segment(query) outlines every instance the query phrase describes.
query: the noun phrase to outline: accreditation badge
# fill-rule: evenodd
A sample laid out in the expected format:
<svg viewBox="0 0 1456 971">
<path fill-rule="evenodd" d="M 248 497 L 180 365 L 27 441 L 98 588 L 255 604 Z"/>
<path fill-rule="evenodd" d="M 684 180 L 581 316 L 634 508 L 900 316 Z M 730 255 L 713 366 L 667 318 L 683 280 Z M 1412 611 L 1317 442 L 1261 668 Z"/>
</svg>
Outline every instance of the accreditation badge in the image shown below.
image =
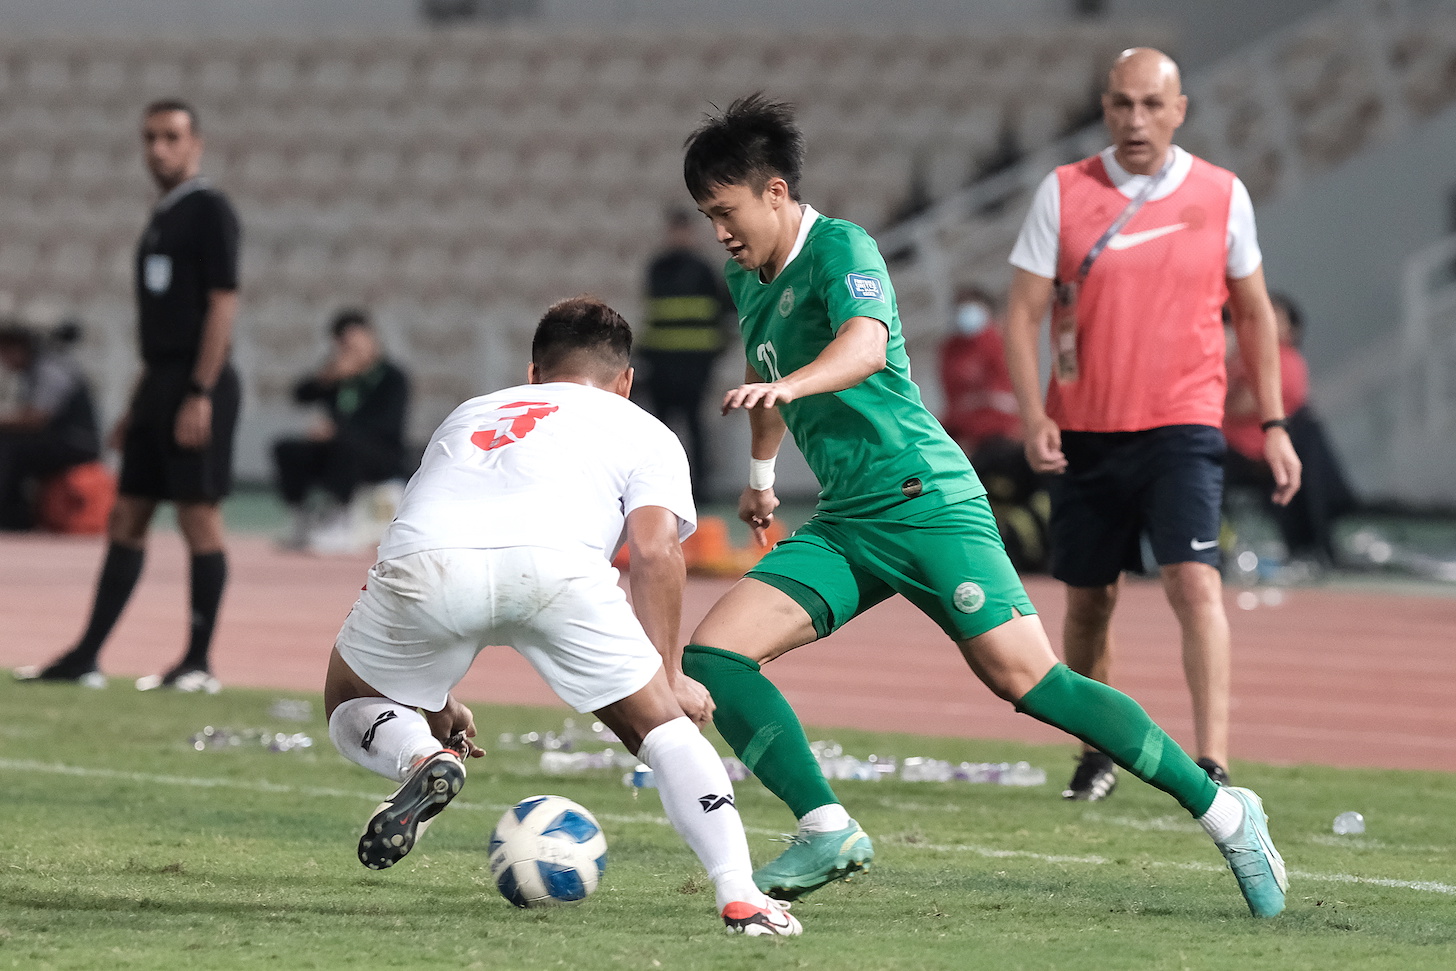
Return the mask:
<svg viewBox="0 0 1456 971">
<path fill-rule="evenodd" d="M 148 254 L 143 261 L 143 281 L 147 290 L 154 295 L 161 295 L 169 289 L 172 278 L 172 262 L 170 256 L 163 254 Z"/>
<path fill-rule="evenodd" d="M 1058 381 L 1062 383 L 1074 382 L 1079 376 L 1078 356 L 1077 313 L 1076 306 L 1079 288 L 1075 281 L 1063 282 L 1055 283 L 1051 326 L 1054 370 Z"/>
</svg>

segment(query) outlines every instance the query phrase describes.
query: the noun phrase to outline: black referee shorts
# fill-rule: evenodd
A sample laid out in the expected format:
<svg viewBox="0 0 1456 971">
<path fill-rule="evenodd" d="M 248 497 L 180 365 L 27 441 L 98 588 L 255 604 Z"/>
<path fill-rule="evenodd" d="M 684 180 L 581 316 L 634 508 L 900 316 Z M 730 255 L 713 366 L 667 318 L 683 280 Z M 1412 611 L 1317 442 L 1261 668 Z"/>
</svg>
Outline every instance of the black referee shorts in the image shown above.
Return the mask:
<svg viewBox="0 0 1456 971">
<path fill-rule="evenodd" d="M 1114 584 L 1123 570 L 1143 570 L 1140 536 L 1147 533 L 1157 565 L 1199 561 L 1217 567 L 1220 562 L 1219 538 L 1226 444 L 1220 429 L 1202 425 L 1175 425 L 1134 432 L 1062 432 L 1062 449 L 1069 463 L 1065 473 L 1050 478 L 1051 517 L 1049 525 L 1052 576 L 1072 586 L 1090 587 Z"/>
<path fill-rule="evenodd" d="M 202 449 L 182 449 L 175 440 L 175 420 L 191 379 L 193 365 L 189 362 L 149 364 L 132 401 L 130 424 L 125 437 L 118 491 L 124 495 L 179 502 L 218 502 L 231 491 L 234 435 L 240 408 L 240 382 L 231 364 L 224 367 L 212 393 L 212 427 L 210 443 Z"/>
</svg>

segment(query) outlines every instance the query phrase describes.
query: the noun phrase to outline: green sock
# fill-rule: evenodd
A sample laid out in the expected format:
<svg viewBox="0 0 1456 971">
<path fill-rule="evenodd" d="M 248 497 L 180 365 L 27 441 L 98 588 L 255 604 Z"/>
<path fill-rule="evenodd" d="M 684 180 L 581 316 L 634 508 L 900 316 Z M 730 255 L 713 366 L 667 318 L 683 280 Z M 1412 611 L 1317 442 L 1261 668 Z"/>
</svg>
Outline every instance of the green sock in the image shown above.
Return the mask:
<svg viewBox="0 0 1456 971">
<path fill-rule="evenodd" d="M 1171 795 L 1196 818 L 1201 817 L 1212 803 L 1218 786 L 1147 714 L 1137 702 L 1117 690 L 1071 671 L 1065 664 L 1058 664 L 1022 698 L 1016 709 L 1067 732 L 1107 754 L 1114 761 L 1144 781 Z"/>
<path fill-rule="evenodd" d="M 760 665 L 740 654 L 690 643 L 685 647 L 682 661 L 684 673 L 705 686 L 716 704 L 714 724 L 746 766 L 772 792 L 786 803 L 797 819 L 822 806 L 839 802 L 817 763 L 799 719 L 778 689 L 760 673 Z"/>
</svg>

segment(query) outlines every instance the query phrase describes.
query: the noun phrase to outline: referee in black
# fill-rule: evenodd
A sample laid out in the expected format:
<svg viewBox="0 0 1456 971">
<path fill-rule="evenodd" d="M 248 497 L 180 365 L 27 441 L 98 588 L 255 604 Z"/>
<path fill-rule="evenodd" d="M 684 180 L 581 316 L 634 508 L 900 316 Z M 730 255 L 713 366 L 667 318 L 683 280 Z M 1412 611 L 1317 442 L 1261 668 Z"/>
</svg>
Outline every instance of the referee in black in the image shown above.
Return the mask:
<svg viewBox="0 0 1456 971">
<path fill-rule="evenodd" d="M 109 544 L 87 628 L 75 647 L 46 667 L 16 670 L 19 679 L 76 682 L 99 687 L 105 683 L 96 666 L 99 651 L 132 594 L 141 572 L 150 523 L 159 501 L 175 502 L 178 523 L 190 553 L 190 632 L 186 655 L 166 673 L 138 679 L 138 690 L 162 687 L 214 693 L 221 687 L 209 668 L 209 648 L 226 578 L 223 524 L 219 504 L 231 487 L 233 438 L 240 405 L 240 383 L 229 361 L 229 345 L 238 302 L 239 221 L 228 199 L 199 175 L 203 141 L 196 111 L 182 100 L 161 100 L 146 106 L 142 129 L 146 165 L 161 194 L 138 244 L 135 271 L 142 373 L 127 410 L 112 435 L 111 445 L 122 449 L 119 496 L 109 523 Z"/>
</svg>

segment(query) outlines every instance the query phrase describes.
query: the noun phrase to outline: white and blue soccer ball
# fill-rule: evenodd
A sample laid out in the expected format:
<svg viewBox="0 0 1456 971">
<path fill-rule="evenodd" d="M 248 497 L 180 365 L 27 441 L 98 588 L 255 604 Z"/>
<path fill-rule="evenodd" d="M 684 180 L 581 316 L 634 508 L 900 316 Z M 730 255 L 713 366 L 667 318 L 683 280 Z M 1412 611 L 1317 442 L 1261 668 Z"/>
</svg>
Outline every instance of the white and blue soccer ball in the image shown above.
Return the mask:
<svg viewBox="0 0 1456 971">
<path fill-rule="evenodd" d="M 501 894 L 511 903 L 521 908 L 550 906 L 582 900 L 597 887 L 607 862 L 606 841 L 599 824 L 589 811 L 569 799 L 551 794 L 526 798 L 506 812 L 491 835 L 488 851 L 490 871 Z"/>
</svg>

